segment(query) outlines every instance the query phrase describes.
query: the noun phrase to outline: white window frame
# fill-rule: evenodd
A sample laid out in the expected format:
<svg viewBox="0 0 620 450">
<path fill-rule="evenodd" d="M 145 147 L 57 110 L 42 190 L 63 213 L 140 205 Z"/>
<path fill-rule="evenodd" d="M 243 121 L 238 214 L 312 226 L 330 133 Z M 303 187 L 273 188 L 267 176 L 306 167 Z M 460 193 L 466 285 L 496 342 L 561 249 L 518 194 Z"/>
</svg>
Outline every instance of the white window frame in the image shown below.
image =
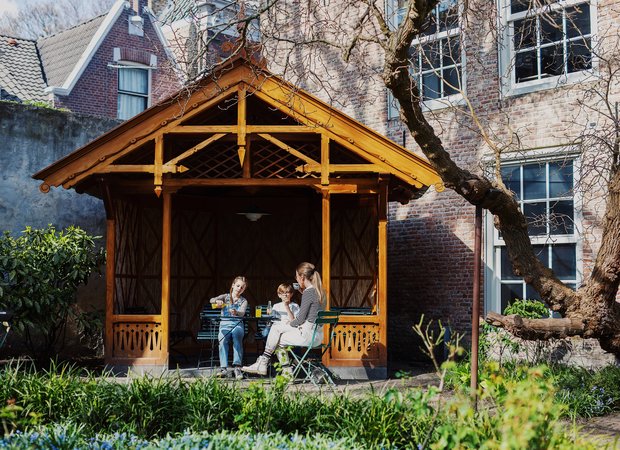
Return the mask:
<svg viewBox="0 0 620 450">
<path fill-rule="evenodd" d="M 458 27 L 422 37 L 412 41 L 411 47 L 417 51 L 416 47 L 428 43 L 444 39 L 458 36 L 460 49 L 460 63 L 447 66 L 458 66 L 460 73 L 460 92 L 448 96 L 422 101 L 422 107 L 423 111 L 437 110 L 464 104 L 465 102 L 462 92 L 466 92 L 467 81 L 466 74 L 466 57 L 463 42 L 462 13 L 462 5 L 460 1 L 456 0 L 459 6 L 458 23 Z M 404 12 L 404 7 L 399 9 L 397 5 L 398 0 L 386 0 L 386 10 L 389 23 L 392 29 L 396 29 Z M 387 114 L 388 120 L 399 119 L 399 106 L 389 90 L 387 92 Z M 419 83 L 418 73 L 414 74 L 410 71 L 412 76 L 414 77 L 420 89 L 420 95 L 423 95 L 423 88 Z M 437 70 L 420 70 L 419 73 L 425 72 L 428 73 L 433 72 L 442 80 Z"/>
<path fill-rule="evenodd" d="M 592 55 L 591 68 L 585 70 L 539 79 L 516 83 L 516 74 L 515 61 L 516 55 L 514 47 L 514 27 L 512 23 L 533 14 L 530 10 L 511 14 L 511 0 L 499 0 L 500 8 L 500 15 L 499 20 L 502 33 L 501 38 L 498 43 L 499 67 L 502 91 L 504 96 L 515 96 L 537 91 L 553 89 L 563 85 L 580 83 L 592 79 L 598 70 L 598 60 L 594 52 Z M 597 38 L 597 0 L 561 0 L 544 7 L 546 13 L 588 3 L 590 7 L 590 44 L 592 48 L 596 48 Z M 562 41 L 566 46 L 567 39 Z M 566 58 L 566 50 L 563 57 Z"/>
<path fill-rule="evenodd" d="M 569 150 L 564 147 L 552 147 L 547 149 L 541 149 L 529 152 L 527 156 L 522 154 L 502 157 L 502 166 L 509 165 L 525 165 L 535 163 L 551 163 L 571 160 L 573 164 L 573 198 L 574 220 L 574 231 L 572 235 L 547 235 L 529 236 L 533 245 L 575 244 L 576 254 L 576 276 L 575 283 L 578 288 L 583 280 L 583 241 L 581 237 L 583 232 L 582 223 L 583 199 L 578 187 L 581 161 L 577 152 Z M 501 289 L 502 285 L 501 272 L 501 248 L 506 246 L 493 224 L 493 215 L 485 211 L 485 249 L 484 253 L 485 265 L 485 299 L 484 304 L 485 314 L 490 311 L 501 313 Z M 489 162 L 487 168 L 491 171 L 491 166 Z M 522 280 L 514 284 L 523 284 Z M 548 187 L 548 172 L 546 178 Z"/>
<path fill-rule="evenodd" d="M 117 69 L 117 81 L 116 85 L 117 95 L 117 118 L 121 120 L 128 120 L 131 118 L 126 118 L 122 119 L 119 117 L 118 98 L 120 94 L 131 95 L 147 98 L 146 107 L 143 111 L 147 109 L 151 106 L 152 98 L 152 73 L 153 67 L 127 61 L 119 61 L 119 65 L 115 66 Z M 139 69 L 147 71 L 147 93 L 145 96 L 133 92 L 125 91 L 121 91 L 119 86 L 120 76 L 120 71 L 126 69 Z"/>
</svg>

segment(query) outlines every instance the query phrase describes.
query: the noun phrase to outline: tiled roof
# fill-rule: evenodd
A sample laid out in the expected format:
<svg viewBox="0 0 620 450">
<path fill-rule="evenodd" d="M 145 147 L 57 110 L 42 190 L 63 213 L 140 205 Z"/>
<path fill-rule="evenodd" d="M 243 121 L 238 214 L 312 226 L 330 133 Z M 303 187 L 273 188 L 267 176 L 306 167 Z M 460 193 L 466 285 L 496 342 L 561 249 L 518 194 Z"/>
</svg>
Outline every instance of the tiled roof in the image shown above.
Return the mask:
<svg viewBox="0 0 620 450">
<path fill-rule="evenodd" d="M 43 93 L 46 86 L 36 46 L 36 42 L 29 40 L 0 35 L 0 98 L 6 100 L 25 101 L 23 100 L 42 101 L 48 97 Z"/>
<path fill-rule="evenodd" d="M 44 38 L 39 39 L 37 42 L 44 70 L 47 77 L 48 86 L 58 87 L 62 86 L 82 55 L 101 24 L 105 18 L 104 14 L 74 27 Z"/>
</svg>

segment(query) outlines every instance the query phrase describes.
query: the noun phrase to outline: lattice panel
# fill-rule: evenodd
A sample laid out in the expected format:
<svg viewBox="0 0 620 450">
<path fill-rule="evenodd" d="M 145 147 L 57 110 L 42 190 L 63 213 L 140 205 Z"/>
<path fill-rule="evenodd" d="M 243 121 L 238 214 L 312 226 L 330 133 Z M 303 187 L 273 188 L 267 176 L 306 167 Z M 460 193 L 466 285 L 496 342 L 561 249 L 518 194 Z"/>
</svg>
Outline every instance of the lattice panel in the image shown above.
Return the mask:
<svg viewBox="0 0 620 450">
<path fill-rule="evenodd" d="M 113 346 L 112 353 L 114 357 L 138 358 L 139 357 L 160 357 L 162 353 L 162 341 L 163 337 L 162 328 L 162 324 L 157 322 L 136 323 L 128 322 L 118 322 L 113 324 Z"/>
<path fill-rule="evenodd" d="M 132 202 L 119 200 L 115 202 L 116 214 L 117 221 L 115 258 L 115 303 L 114 312 L 118 314 L 133 310 L 145 313 L 158 314 L 161 306 L 161 213 L 158 209 L 145 207 L 137 200 Z"/>
<path fill-rule="evenodd" d="M 376 207 L 376 197 L 360 196 L 354 200 L 333 198 L 332 207 L 331 287 L 331 303 L 332 307 L 372 308 L 375 301 L 375 282 L 377 275 L 377 265 L 378 225 Z"/>
<path fill-rule="evenodd" d="M 335 328 L 335 340 L 332 345 L 331 359 L 355 359 L 359 360 L 368 359 L 379 359 L 379 325 L 371 324 L 338 324 Z"/>
<path fill-rule="evenodd" d="M 236 143 L 228 142 L 212 144 L 206 149 L 195 154 L 183 160 L 181 164 L 190 169 L 179 176 L 182 178 L 242 178 L 242 169 L 238 156 Z"/>
<path fill-rule="evenodd" d="M 254 178 L 298 178 L 317 177 L 317 174 L 309 174 L 297 171 L 296 167 L 305 164 L 305 161 L 270 143 L 263 141 L 254 141 L 251 146 L 252 156 L 252 173 Z M 304 144 L 306 145 L 292 146 L 301 153 L 314 156 L 316 152 L 316 145 L 312 144 Z M 319 155 L 319 159 L 315 159 L 317 162 L 321 160 Z"/>
<path fill-rule="evenodd" d="M 199 313 L 207 299 L 216 294 L 214 284 L 217 263 L 216 256 L 216 221 L 213 213 L 199 210 L 174 210 L 172 226 L 171 273 L 171 315 L 170 322 L 172 331 L 186 330 L 195 333 L 199 328 Z"/>
</svg>

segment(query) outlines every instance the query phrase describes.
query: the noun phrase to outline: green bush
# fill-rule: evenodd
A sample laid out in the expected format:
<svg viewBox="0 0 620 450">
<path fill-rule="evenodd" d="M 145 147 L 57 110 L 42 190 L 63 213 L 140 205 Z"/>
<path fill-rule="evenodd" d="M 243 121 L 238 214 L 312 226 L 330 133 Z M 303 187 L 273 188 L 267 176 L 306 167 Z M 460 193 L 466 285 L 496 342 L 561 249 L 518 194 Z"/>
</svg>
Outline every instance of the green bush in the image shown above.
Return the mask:
<svg viewBox="0 0 620 450">
<path fill-rule="evenodd" d="M 504 311 L 504 315 L 510 315 L 515 314 L 520 316 L 523 318 L 534 319 L 545 318 L 549 316 L 549 309 L 544 303 L 538 300 L 516 299 L 506 307 Z"/>
<path fill-rule="evenodd" d="M 51 225 L 44 229 L 33 229 L 29 227 L 18 237 L 14 238 L 7 231 L 0 239 L 0 308 L 13 311 L 13 328 L 20 336 L 33 355 L 40 357 L 48 357 L 63 343 L 66 327 L 69 320 L 75 320 L 78 324 L 86 319 L 77 307 L 76 291 L 79 286 L 86 283 L 89 277 L 104 261 L 104 253 L 102 249 L 96 250 L 95 239 L 79 228 L 72 226 L 59 232 Z"/>
</svg>

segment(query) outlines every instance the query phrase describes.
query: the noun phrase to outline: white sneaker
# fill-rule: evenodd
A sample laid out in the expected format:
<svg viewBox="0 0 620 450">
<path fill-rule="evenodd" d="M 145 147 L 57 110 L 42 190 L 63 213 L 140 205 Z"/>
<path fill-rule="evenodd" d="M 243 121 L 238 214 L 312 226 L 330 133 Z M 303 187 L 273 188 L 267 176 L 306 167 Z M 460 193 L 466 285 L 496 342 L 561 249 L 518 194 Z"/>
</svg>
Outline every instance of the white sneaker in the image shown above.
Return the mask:
<svg viewBox="0 0 620 450">
<path fill-rule="evenodd" d="M 243 372 L 265 376 L 267 373 L 269 363 L 269 359 L 265 356 L 261 355 L 253 365 L 247 366 L 242 367 L 241 369 Z"/>
<path fill-rule="evenodd" d="M 239 367 L 235 367 L 234 370 L 234 375 L 236 380 L 243 380 L 243 375 L 240 368 Z"/>
</svg>

